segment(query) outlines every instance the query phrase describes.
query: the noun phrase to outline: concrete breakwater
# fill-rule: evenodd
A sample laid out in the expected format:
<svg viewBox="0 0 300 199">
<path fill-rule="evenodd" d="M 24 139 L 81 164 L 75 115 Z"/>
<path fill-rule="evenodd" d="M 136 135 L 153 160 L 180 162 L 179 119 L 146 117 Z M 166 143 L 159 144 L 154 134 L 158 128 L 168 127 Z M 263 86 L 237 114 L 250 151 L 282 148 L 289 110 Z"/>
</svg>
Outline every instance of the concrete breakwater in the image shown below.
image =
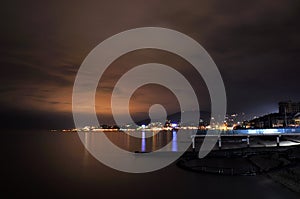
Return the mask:
<svg viewBox="0 0 300 199">
<path fill-rule="evenodd" d="M 204 173 L 208 173 L 216 175 L 228 175 L 232 176 L 241 175 L 247 176 L 262 175 L 266 175 L 277 182 L 296 192 L 300 192 L 300 146 L 293 146 L 291 147 L 282 147 L 244 148 L 236 149 L 218 150 L 212 151 L 209 155 L 202 159 L 199 159 L 197 152 L 186 152 L 177 163 L 179 167 L 190 171 Z"/>
</svg>

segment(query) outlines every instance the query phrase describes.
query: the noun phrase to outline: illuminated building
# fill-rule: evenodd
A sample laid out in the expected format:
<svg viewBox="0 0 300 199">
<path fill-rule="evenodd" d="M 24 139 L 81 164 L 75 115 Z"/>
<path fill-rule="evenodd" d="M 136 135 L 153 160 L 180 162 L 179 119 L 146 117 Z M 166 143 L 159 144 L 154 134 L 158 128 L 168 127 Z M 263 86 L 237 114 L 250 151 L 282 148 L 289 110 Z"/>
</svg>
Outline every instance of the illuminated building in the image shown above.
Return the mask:
<svg viewBox="0 0 300 199">
<path fill-rule="evenodd" d="M 300 112 L 300 102 L 296 102 L 289 101 L 285 102 L 279 102 L 279 113 L 282 114 L 294 114 Z"/>
<path fill-rule="evenodd" d="M 257 118 L 254 119 L 250 121 L 251 126 L 255 128 L 277 128 L 291 126 L 299 126 L 300 124 L 300 103 L 292 102 L 293 101 L 289 101 L 287 102 L 279 102 L 279 112 L 277 113 L 273 113 Z"/>
</svg>

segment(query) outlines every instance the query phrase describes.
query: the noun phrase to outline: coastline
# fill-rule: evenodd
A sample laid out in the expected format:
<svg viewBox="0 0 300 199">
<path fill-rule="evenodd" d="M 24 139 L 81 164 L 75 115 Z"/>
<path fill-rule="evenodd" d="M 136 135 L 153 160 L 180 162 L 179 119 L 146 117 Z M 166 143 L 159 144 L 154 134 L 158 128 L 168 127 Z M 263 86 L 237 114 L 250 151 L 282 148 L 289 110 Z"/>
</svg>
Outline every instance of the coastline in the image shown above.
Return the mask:
<svg viewBox="0 0 300 199">
<path fill-rule="evenodd" d="M 293 191 L 300 194 L 300 146 L 292 146 L 288 147 L 271 147 L 249 148 L 214 150 L 209 155 L 202 159 L 197 158 L 198 152 L 186 152 L 176 164 L 182 169 L 198 173 L 207 173 L 215 175 L 236 176 L 252 176 L 263 175 Z"/>
</svg>

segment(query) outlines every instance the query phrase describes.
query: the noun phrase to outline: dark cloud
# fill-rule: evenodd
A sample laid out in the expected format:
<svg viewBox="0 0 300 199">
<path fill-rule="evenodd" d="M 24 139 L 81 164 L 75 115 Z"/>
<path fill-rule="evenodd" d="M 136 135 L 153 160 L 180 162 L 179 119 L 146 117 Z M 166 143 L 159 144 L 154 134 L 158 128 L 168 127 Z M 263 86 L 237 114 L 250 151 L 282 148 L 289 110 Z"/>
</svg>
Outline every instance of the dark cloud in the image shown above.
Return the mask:
<svg viewBox="0 0 300 199">
<path fill-rule="evenodd" d="M 229 112 L 241 111 L 261 114 L 265 112 L 275 111 L 279 100 L 300 100 L 298 81 L 300 72 L 299 62 L 300 42 L 299 34 L 300 4 L 299 0 L 266 0 L 242 1 L 236 0 L 222 1 L 212 0 L 200 1 L 196 0 L 180 1 L 169 0 L 161 1 L 156 0 L 150 1 L 145 0 L 121 1 L 112 0 L 108 1 L 52 1 L 44 2 L 32 0 L 26 1 L 11 1 L 1 1 L 0 21 L 1 25 L 0 40 L 0 61 L 1 69 L 0 88 L 1 106 L 10 107 L 13 111 L 26 110 L 37 113 L 51 113 L 70 112 L 72 88 L 76 73 L 85 56 L 99 43 L 110 36 L 125 30 L 132 28 L 147 26 L 158 26 L 178 30 L 190 36 L 199 42 L 210 54 L 219 68 L 224 80 L 228 97 L 228 106 Z M 167 58 L 157 53 L 146 51 L 137 53 L 138 57 L 129 56 L 116 63 L 121 64 L 124 68 L 113 66 L 114 70 L 108 71 L 108 78 L 101 87 L 106 98 L 113 89 L 114 79 L 120 77 L 120 73 L 125 71 L 134 64 L 141 64 L 146 60 L 155 60 L 171 65 L 176 58 Z M 202 81 L 199 87 L 200 91 L 205 91 L 206 87 Z M 205 99 L 201 105 L 209 107 L 209 100 Z M 193 73 L 187 70 L 186 74 L 193 80 Z"/>
</svg>

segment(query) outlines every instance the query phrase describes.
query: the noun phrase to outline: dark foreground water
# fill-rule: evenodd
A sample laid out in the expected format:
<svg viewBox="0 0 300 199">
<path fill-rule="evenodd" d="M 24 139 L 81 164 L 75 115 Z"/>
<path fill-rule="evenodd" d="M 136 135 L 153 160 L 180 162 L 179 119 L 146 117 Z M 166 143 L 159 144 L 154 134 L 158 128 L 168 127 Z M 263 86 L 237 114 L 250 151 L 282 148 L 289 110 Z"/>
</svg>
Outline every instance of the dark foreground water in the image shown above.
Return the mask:
<svg viewBox="0 0 300 199">
<path fill-rule="evenodd" d="M 156 172 L 141 174 L 130 174 L 117 171 L 107 167 L 100 163 L 90 155 L 85 149 L 76 133 L 52 133 L 44 131 L 18 132 L 10 132 L 6 131 L 1 133 L 1 182 L 2 196 L 10 196 L 5 198 L 23 197 L 46 198 L 68 197 L 79 198 L 111 198 L 132 199 L 137 198 L 141 199 L 152 198 L 208 198 L 212 199 L 216 198 L 221 199 L 227 198 L 234 199 L 264 199 L 268 198 L 273 199 L 281 198 L 288 199 L 299 198 L 299 195 L 276 183 L 270 179 L 262 175 L 256 176 L 223 176 L 199 173 L 195 173 L 180 169 L 174 164 Z"/>
</svg>

